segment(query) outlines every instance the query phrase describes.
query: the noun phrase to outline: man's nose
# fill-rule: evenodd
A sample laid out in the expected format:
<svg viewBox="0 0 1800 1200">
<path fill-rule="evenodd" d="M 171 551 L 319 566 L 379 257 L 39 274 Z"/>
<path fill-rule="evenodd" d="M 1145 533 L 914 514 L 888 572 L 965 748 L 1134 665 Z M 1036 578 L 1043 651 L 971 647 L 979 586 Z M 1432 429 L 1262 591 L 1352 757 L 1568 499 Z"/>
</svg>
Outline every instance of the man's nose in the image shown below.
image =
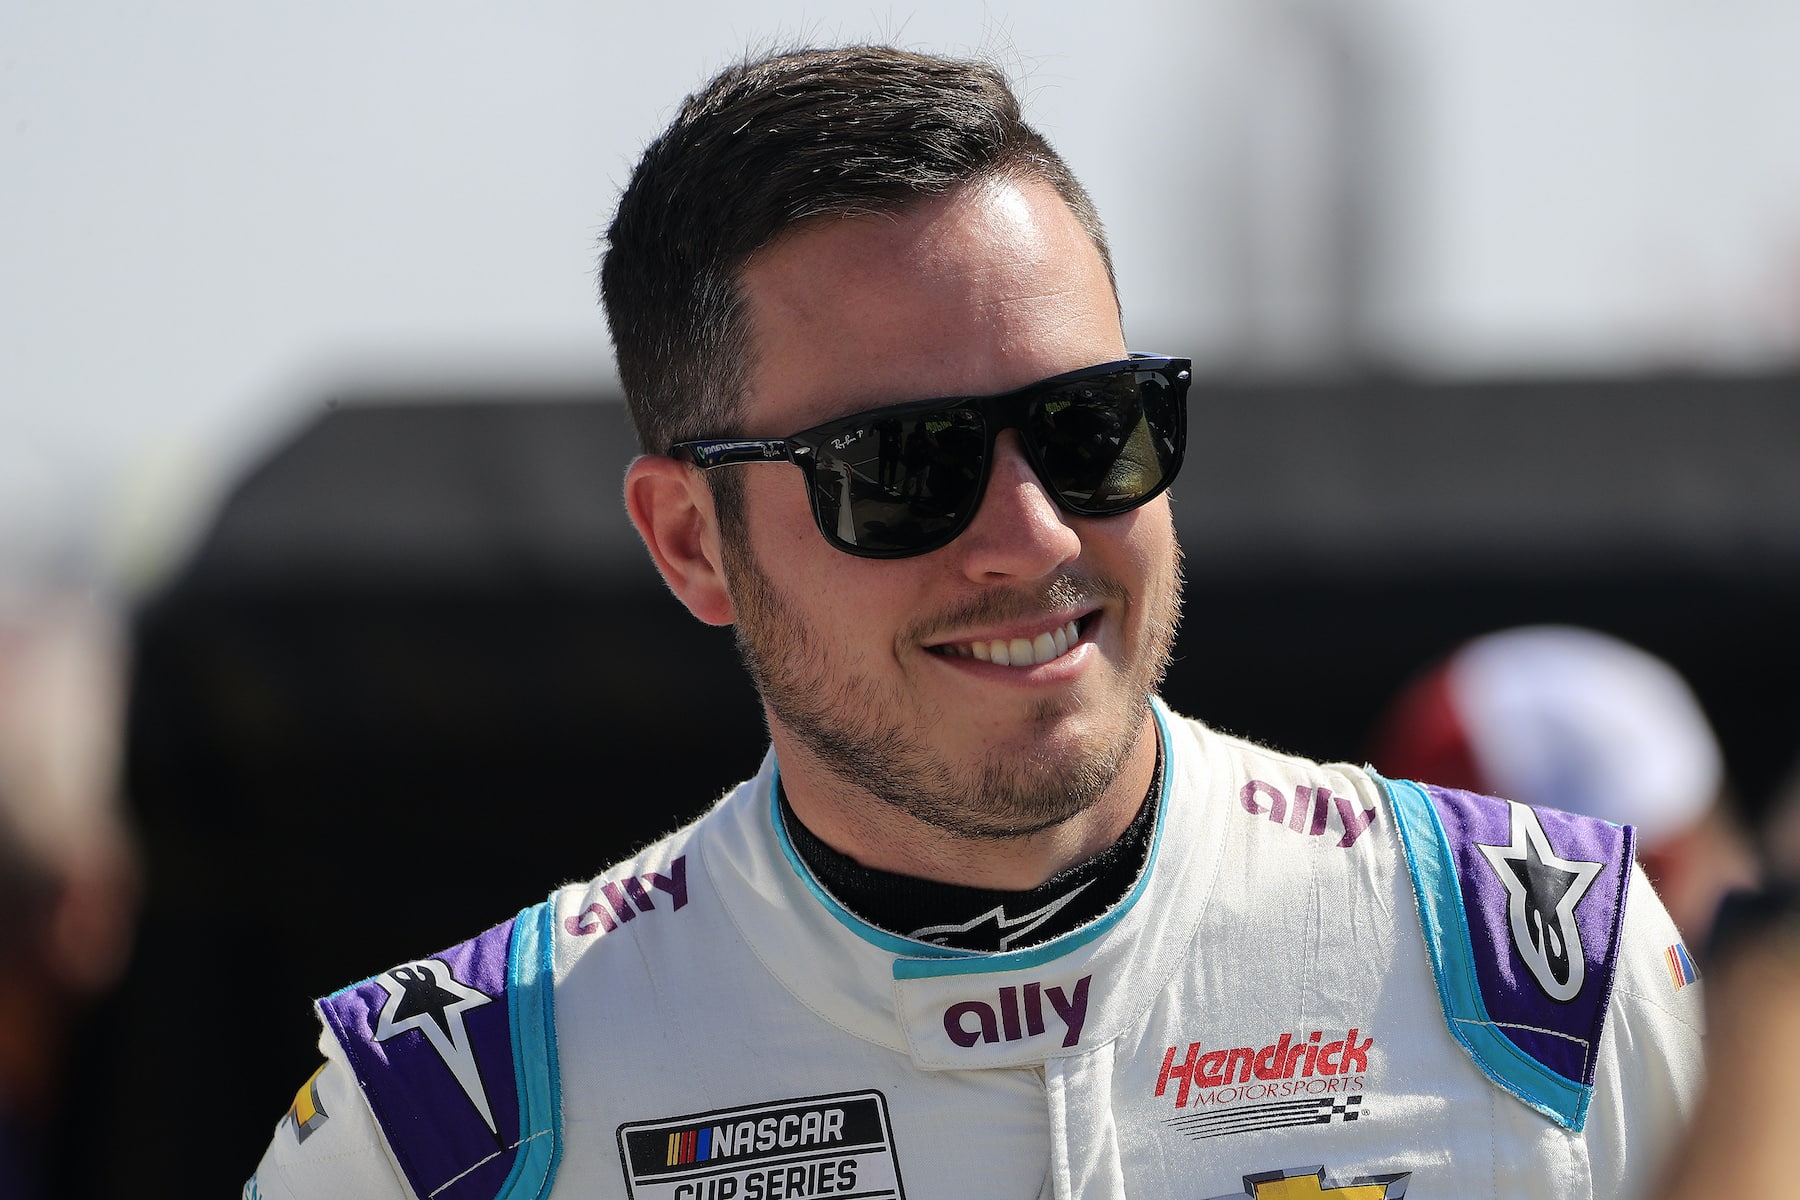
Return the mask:
<svg viewBox="0 0 1800 1200">
<path fill-rule="evenodd" d="M 998 437 L 991 472 L 981 506 L 968 528 L 951 545 L 966 576 L 978 582 L 995 582 L 1005 578 L 1039 578 L 1052 573 L 1079 556 L 1082 548 L 1080 538 L 1029 462 L 1017 430 L 1005 430 Z"/>
</svg>

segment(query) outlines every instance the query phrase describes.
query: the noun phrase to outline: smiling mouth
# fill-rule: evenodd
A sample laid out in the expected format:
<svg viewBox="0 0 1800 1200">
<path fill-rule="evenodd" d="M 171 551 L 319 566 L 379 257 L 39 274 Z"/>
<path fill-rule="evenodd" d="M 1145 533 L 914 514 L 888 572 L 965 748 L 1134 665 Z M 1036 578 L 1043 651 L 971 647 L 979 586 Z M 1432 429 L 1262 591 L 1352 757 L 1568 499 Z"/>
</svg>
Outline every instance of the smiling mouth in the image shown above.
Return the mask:
<svg viewBox="0 0 1800 1200">
<path fill-rule="evenodd" d="M 1039 634 L 1034 638 L 998 639 L 944 644 L 930 647 L 933 652 L 949 657 L 972 658 L 997 665 L 1018 667 L 1040 665 L 1065 655 L 1081 641 L 1081 620 L 1072 620 L 1051 631 Z"/>
</svg>

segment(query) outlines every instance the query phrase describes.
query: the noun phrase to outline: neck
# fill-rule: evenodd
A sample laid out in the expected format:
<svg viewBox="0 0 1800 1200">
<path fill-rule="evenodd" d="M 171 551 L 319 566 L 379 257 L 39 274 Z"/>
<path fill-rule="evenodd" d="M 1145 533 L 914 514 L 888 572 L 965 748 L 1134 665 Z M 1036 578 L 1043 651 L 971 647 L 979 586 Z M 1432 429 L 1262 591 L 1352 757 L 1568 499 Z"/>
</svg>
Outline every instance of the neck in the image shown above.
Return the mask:
<svg viewBox="0 0 1800 1200">
<path fill-rule="evenodd" d="M 952 833 L 908 814 L 827 770 L 771 721 L 772 733 L 786 797 L 798 819 L 825 845 L 871 869 L 938 882 L 1007 891 L 1034 889 L 1060 872 L 1093 858 L 1120 838 L 1139 811 L 1155 774 L 1158 751 L 1155 718 L 1147 713 L 1139 737 L 1110 784 L 1093 805 L 1054 826 L 1014 837 L 969 837 Z"/>
</svg>

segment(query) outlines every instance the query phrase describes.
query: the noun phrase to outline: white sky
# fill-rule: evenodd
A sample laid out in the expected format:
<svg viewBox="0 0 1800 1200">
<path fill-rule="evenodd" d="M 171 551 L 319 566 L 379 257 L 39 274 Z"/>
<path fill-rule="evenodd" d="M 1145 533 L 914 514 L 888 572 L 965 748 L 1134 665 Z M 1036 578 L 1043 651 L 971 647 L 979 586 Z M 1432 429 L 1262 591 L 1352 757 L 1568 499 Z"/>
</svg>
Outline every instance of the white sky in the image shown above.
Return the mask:
<svg viewBox="0 0 1800 1200">
<path fill-rule="evenodd" d="M 202 494 L 257 447 L 318 407 L 328 386 L 377 379 L 610 380 L 609 347 L 593 294 L 593 257 L 621 180 L 685 93 L 751 43 L 882 38 L 949 52 L 992 50 L 1024 81 L 1030 114 L 1093 190 L 1112 233 L 1132 336 L 1141 346 L 1232 362 L 1239 295 L 1223 201 L 1280 106 L 1265 103 L 1293 56 L 1283 22 L 1313 10 L 1342 13 L 1382 80 L 1375 331 L 1402 362 L 1441 372 L 1761 365 L 1800 358 L 1800 7 L 1778 0 L 1598 0 L 1586 5 L 1280 0 L 1033 0 L 876 5 L 728 2 L 472 4 L 463 0 L 322 0 L 304 5 L 10 1 L 0 8 L 0 572 L 23 546 L 105 537 L 155 541 L 156 495 Z M 1305 245 L 1304 230 L 1275 227 L 1270 250 Z"/>
</svg>

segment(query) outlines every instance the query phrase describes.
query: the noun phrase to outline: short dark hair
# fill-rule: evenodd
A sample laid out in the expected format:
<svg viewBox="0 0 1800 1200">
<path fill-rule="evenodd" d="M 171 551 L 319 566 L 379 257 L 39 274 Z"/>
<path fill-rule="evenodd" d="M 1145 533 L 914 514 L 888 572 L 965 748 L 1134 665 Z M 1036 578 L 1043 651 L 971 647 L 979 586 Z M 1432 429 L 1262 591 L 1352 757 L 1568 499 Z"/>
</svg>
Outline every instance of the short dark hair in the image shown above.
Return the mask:
<svg viewBox="0 0 1800 1200">
<path fill-rule="evenodd" d="M 1052 185 L 1093 241 L 1112 281 L 1112 265 L 1102 226 L 1090 197 L 1045 139 L 1022 120 L 1020 103 L 1002 70 L 984 62 L 952 59 L 874 45 L 777 52 L 732 65 L 686 99 L 672 124 L 647 147 L 622 195 L 601 263 L 601 290 L 623 385 L 642 450 L 662 454 L 678 439 L 736 433 L 751 345 L 739 280 L 748 258 L 796 224 L 817 217 L 886 213 L 973 180 L 1009 174 Z"/>
</svg>

